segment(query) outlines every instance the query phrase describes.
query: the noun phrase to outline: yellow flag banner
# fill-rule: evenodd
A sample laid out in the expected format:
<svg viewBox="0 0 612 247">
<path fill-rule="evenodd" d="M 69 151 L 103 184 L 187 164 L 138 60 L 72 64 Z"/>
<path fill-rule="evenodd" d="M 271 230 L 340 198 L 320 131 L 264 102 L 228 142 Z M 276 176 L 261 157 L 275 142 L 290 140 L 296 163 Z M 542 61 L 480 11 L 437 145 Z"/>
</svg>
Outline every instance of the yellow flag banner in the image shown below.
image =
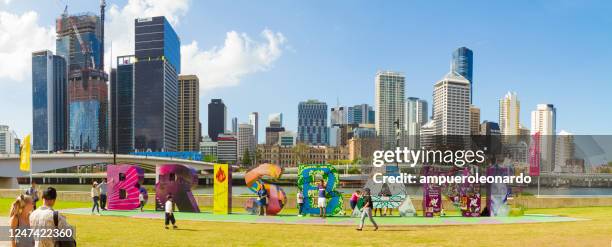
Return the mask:
<svg viewBox="0 0 612 247">
<path fill-rule="evenodd" d="M 26 172 L 30 172 L 31 170 L 31 143 L 30 138 L 31 140 L 31 136 L 29 133 L 24 139 L 21 147 L 20 158 L 20 164 L 19 169 L 22 171 Z"/>
<path fill-rule="evenodd" d="M 214 174 L 213 181 L 214 179 L 213 210 L 213 214 L 230 214 L 232 206 L 231 204 L 232 198 L 232 175 L 230 170 L 228 164 L 214 164 Z"/>
</svg>

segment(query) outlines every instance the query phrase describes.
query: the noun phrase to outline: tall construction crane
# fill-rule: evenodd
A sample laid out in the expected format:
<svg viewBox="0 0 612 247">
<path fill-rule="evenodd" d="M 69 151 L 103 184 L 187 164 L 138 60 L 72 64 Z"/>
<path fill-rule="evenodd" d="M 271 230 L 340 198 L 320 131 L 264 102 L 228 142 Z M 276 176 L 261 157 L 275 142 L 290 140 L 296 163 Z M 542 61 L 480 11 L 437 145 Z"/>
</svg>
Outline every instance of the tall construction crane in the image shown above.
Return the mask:
<svg viewBox="0 0 612 247">
<path fill-rule="evenodd" d="M 82 53 L 84 57 L 85 63 L 83 70 L 88 70 L 91 68 L 95 68 L 95 63 L 94 59 L 92 55 L 91 48 L 83 39 L 74 20 L 74 17 L 69 17 L 68 14 L 68 5 L 66 5 L 64 11 L 62 15 L 63 17 L 68 19 L 68 21 L 75 33 L 75 35 L 79 43 L 81 50 Z M 90 64 L 87 63 L 89 60 Z"/>
</svg>

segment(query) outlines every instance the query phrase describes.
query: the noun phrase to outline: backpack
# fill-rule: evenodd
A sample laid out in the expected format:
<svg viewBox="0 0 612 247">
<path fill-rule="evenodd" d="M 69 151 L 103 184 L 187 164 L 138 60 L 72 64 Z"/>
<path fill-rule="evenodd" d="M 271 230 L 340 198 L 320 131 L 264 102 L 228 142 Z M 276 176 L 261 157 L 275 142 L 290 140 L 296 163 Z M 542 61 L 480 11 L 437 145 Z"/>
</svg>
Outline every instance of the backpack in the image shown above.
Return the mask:
<svg viewBox="0 0 612 247">
<path fill-rule="evenodd" d="M 75 238 L 74 240 L 74 235 L 70 237 L 68 238 L 70 239 L 62 240 L 57 240 L 57 238 L 54 242 L 54 246 L 57 247 L 77 247 Z M 57 228 L 59 223 L 59 215 L 58 211 L 53 211 L 53 219 L 55 227 Z"/>
</svg>

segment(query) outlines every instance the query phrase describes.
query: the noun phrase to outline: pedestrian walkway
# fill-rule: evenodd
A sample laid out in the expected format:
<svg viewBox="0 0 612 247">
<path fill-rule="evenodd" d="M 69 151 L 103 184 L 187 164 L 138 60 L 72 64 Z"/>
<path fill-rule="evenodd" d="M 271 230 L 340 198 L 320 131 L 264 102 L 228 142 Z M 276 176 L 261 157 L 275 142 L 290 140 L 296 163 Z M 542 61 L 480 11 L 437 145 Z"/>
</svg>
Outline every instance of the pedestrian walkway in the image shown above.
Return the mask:
<svg viewBox="0 0 612 247">
<path fill-rule="evenodd" d="M 374 217 L 379 225 L 390 226 L 430 226 L 463 225 L 498 224 L 546 223 L 544 222 L 566 222 L 584 220 L 583 219 L 560 216 L 534 214 L 514 217 L 472 217 L 450 216 L 428 218 L 419 216 L 417 217 L 400 217 L 396 216 L 378 217 Z M 216 215 L 211 213 L 196 213 L 176 212 L 175 216 L 177 220 L 209 221 L 222 222 L 257 223 L 290 224 L 331 225 L 357 225 L 359 219 L 346 216 L 336 216 L 323 219 L 313 216 L 300 217 L 293 215 L 261 216 L 245 214 Z M 145 210 L 143 213 L 138 210 L 132 211 L 101 211 L 102 217 L 107 216 L 113 216 L 139 218 L 159 219 L 163 219 L 164 215 L 162 211 Z M 60 210 L 64 213 L 68 214 L 87 215 L 91 215 L 91 209 L 87 208 L 80 208 L 78 209 L 72 209 Z"/>
</svg>

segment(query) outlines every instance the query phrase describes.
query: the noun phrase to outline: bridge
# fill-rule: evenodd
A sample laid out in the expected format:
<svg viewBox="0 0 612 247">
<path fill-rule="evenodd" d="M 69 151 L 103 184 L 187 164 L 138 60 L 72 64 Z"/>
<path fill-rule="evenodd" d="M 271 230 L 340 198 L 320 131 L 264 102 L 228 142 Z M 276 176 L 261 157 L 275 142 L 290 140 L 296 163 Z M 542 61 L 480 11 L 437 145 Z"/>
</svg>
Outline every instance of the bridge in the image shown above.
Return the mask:
<svg viewBox="0 0 612 247">
<path fill-rule="evenodd" d="M 109 164 L 113 163 L 113 154 L 82 153 L 76 154 L 32 154 L 32 173 L 39 173 L 64 168 L 86 165 L 105 163 Z M 214 163 L 166 157 L 143 156 L 133 155 L 116 155 L 117 164 L 135 164 L 149 166 L 156 166 L 166 164 L 180 164 L 189 166 L 197 170 L 212 170 Z M 10 178 L 23 177 L 29 176 L 30 172 L 23 172 L 19 170 L 19 155 L 15 154 L 5 155 L 0 156 L 0 177 Z"/>
</svg>

